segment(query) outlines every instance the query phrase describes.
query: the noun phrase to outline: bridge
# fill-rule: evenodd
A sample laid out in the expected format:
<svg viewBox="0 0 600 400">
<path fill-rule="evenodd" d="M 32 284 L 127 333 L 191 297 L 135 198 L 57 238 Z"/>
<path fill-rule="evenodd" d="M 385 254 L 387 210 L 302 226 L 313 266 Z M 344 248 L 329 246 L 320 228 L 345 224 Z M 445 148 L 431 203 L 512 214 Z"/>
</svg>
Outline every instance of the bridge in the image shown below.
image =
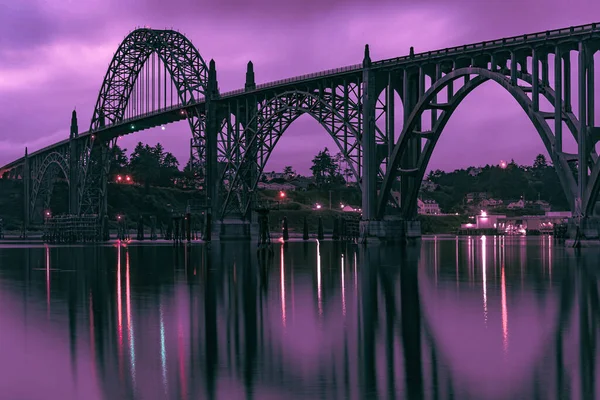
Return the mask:
<svg viewBox="0 0 600 400">
<path fill-rule="evenodd" d="M 231 220 L 242 220 L 249 226 L 253 219 L 251 206 L 259 178 L 273 150 L 288 127 L 303 114 L 311 115 L 333 139 L 349 166 L 362 192 L 362 236 L 386 239 L 420 233 L 419 224 L 415 220 L 418 191 L 432 153 L 446 124 L 464 98 L 486 81 L 496 82 L 513 96 L 534 125 L 558 175 L 560 184 L 584 233 L 589 237 L 598 237 L 600 165 L 596 148 L 600 135 L 595 119 L 595 78 L 594 56 L 600 45 L 600 24 L 583 25 L 420 53 L 379 61 L 372 61 L 366 45 L 362 64 L 256 85 L 252 62 L 247 65 L 245 88 L 220 94 L 214 59 L 207 64 L 187 38 L 173 30 L 136 29 L 127 36 L 116 51 L 103 81 L 88 131 L 80 133 L 76 113 L 72 114 L 69 138 L 20 158 L 0 168 L 2 178 L 24 180 L 25 224 L 41 219 L 44 208 L 48 205 L 56 179 L 65 179 L 69 186 L 69 210 L 71 214 L 95 214 L 101 217 L 107 214 L 107 179 L 112 150 L 119 136 L 186 119 L 192 132 L 190 141 L 192 164 L 202 188 L 202 194 L 222 233 Z M 395 132 L 395 101 L 402 101 L 403 125 L 401 132 Z M 565 152 L 563 134 L 572 135 L 577 144 L 577 153 Z M 394 200 L 390 194 L 392 189 L 400 192 L 399 200 Z M 572 54 L 576 55 L 576 66 L 571 66 Z M 575 67 L 577 82 L 571 82 Z"/>
</svg>

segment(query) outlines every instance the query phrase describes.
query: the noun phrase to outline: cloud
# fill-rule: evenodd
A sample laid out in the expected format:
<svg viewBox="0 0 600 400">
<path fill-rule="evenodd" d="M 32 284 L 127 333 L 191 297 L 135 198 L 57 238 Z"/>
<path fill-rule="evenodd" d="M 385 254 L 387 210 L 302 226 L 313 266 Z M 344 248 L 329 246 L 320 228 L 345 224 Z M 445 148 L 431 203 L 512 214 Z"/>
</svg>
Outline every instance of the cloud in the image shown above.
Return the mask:
<svg viewBox="0 0 600 400">
<path fill-rule="evenodd" d="M 438 1 L 358 0 L 307 0 L 300 2 L 272 0 L 182 0 L 166 2 L 161 0 L 90 0 L 85 2 L 72 0 L 5 0 L 0 7 L 0 142 L 21 149 L 27 144 L 43 146 L 56 132 L 67 131 L 72 107 L 77 107 L 81 132 L 87 129 L 102 80 L 112 57 L 123 38 L 137 26 L 149 25 L 154 28 L 174 27 L 187 35 L 206 60 L 216 59 L 220 90 L 227 91 L 243 87 L 247 61 L 254 61 L 257 84 L 362 62 L 364 44 L 370 43 L 372 59 L 388 58 L 406 54 L 411 45 L 419 52 L 478 41 L 590 22 L 590 16 L 599 15 L 600 4 L 587 0 L 564 2 L 558 0 L 518 2 L 511 0 L 481 2 L 477 0 Z M 530 123 L 519 118 L 515 123 L 509 121 L 519 110 L 512 99 L 485 86 L 472 95 L 478 102 L 465 102 L 464 106 L 470 109 L 485 104 L 483 108 L 456 114 L 448 128 L 448 132 L 460 131 L 455 141 L 448 145 L 450 155 L 453 149 L 472 148 L 467 139 L 484 131 L 505 132 L 512 138 L 518 138 L 518 132 L 530 130 Z M 324 132 L 300 119 L 290 127 L 290 132 L 299 132 L 304 139 L 317 141 Z M 186 145 L 189 131 L 175 126 L 172 134 L 183 135 L 183 140 L 168 140 L 176 147 L 169 149 L 184 158 L 188 151 Z M 533 141 L 516 141 L 515 150 L 536 152 Z M 4 149 L 0 154 L 0 163 L 11 161 Z M 298 156 L 308 165 L 313 154 Z M 497 155 L 492 148 L 488 156 L 495 160 Z M 453 162 L 451 157 L 446 157 L 448 166 Z M 282 149 L 283 157 L 290 153 Z"/>
<path fill-rule="evenodd" d="M 30 154 L 37 150 L 68 138 L 69 136 L 69 129 L 65 130 L 60 130 L 45 136 L 23 142 L 10 139 L 0 139 L 0 157 L 8 161 L 11 159 L 16 159 L 24 156 L 25 148 L 27 147 Z"/>
</svg>

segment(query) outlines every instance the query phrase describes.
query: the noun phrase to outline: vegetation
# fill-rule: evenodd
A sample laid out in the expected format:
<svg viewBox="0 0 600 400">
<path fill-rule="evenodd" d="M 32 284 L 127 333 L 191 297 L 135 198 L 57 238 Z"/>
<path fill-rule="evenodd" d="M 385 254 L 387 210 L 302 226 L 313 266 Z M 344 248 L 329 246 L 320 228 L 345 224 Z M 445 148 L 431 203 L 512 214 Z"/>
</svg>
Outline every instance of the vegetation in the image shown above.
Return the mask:
<svg viewBox="0 0 600 400">
<path fill-rule="evenodd" d="M 510 215 L 530 215 L 543 213 L 539 208 L 528 207 L 510 210 L 506 208 L 509 201 L 516 201 L 523 197 L 527 200 L 545 200 L 556 210 L 568 210 L 568 203 L 558 182 L 558 175 L 542 154 L 535 158 L 532 166 L 519 166 L 513 161 L 497 166 L 461 169 L 450 172 L 438 170 L 430 172 L 427 179 L 436 185 L 424 185 L 420 194 L 421 198 L 438 201 L 443 213 L 460 214 L 445 216 L 419 216 L 423 233 L 437 233 L 453 231 L 466 221 L 462 215 L 473 212 L 475 203 L 466 203 L 466 194 L 474 192 L 485 192 L 491 198 L 504 200 L 504 207 L 496 207 L 492 212 Z M 127 215 L 130 220 L 137 219 L 139 215 L 155 215 L 159 221 L 168 221 L 172 210 L 183 211 L 189 200 L 197 200 L 198 192 L 193 189 L 196 177 L 190 161 L 181 172 L 178 160 L 170 153 L 165 151 L 160 143 L 153 147 L 139 142 L 129 158 L 125 150 L 115 146 L 114 158 L 111 164 L 108 206 L 111 219 L 118 214 Z M 287 191 L 283 197 L 279 191 L 262 190 L 257 193 L 264 199 L 277 200 L 280 209 L 271 214 L 271 229 L 278 230 L 282 216 L 287 216 L 290 229 L 301 231 L 304 217 L 308 218 L 310 228 L 315 228 L 319 214 L 323 217 L 326 230 L 332 229 L 333 217 L 340 212 L 342 204 L 360 208 L 361 196 L 358 187 L 346 184 L 349 172 L 340 153 L 333 157 L 326 148 L 313 157 L 311 169 L 315 183 L 310 190 Z M 22 186 L 18 181 L 0 180 L 0 216 L 4 221 L 5 228 L 16 229 L 20 226 L 23 213 Z M 55 215 L 67 212 L 68 194 L 66 183 L 59 180 L 55 186 L 50 208 Z M 130 176 L 135 184 L 131 185 L 117 184 L 115 176 Z M 293 167 L 288 165 L 282 170 L 287 177 L 295 174 Z M 281 181 L 286 179 L 275 179 L 270 182 Z M 320 210 L 314 210 L 319 203 Z"/>
<path fill-rule="evenodd" d="M 163 146 L 159 143 L 155 146 L 144 145 L 139 141 L 129 159 L 126 154 L 126 150 L 115 145 L 114 152 L 114 156 L 109 175 L 112 182 L 117 175 L 131 175 L 135 183 L 142 184 L 147 188 L 151 186 L 160 187 L 183 187 L 184 177 L 187 173 L 179 170 L 179 162 L 174 155 L 169 152 L 164 151 Z M 190 169 L 189 164 L 185 167 Z"/>
<path fill-rule="evenodd" d="M 487 165 L 478 171 L 472 167 L 465 169 L 460 169 L 449 173 L 439 170 L 432 171 L 426 178 L 439 186 L 432 192 L 422 191 L 422 198 L 436 200 L 444 213 L 461 213 L 467 211 L 466 194 L 473 192 L 485 192 L 495 199 L 503 199 L 506 206 L 508 201 L 517 201 L 522 197 L 526 200 L 545 200 L 556 210 L 568 210 L 569 206 L 566 198 L 559 183 L 557 174 L 552 166 L 548 164 L 544 155 L 540 154 L 536 158 L 532 166 L 519 166 L 513 160 L 504 167 Z M 531 214 L 540 211 L 526 208 L 516 211 Z M 497 212 L 507 212 L 506 208 L 496 208 Z"/>
</svg>

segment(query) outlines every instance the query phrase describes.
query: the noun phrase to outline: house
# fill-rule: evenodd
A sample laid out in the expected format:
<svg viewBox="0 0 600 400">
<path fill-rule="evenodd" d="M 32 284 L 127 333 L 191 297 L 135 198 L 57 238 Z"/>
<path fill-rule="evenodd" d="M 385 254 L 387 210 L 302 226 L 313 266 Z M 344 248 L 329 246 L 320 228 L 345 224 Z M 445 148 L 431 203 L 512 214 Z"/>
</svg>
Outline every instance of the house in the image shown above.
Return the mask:
<svg viewBox="0 0 600 400">
<path fill-rule="evenodd" d="M 525 208 L 525 203 L 524 199 L 521 198 L 521 199 L 515 202 L 510 202 L 507 207 L 509 209 Z"/>
<path fill-rule="evenodd" d="M 466 202 L 469 203 L 474 202 L 478 203 L 480 201 L 488 198 L 488 193 L 486 192 L 473 192 L 471 193 L 467 193 L 466 196 Z"/>
<path fill-rule="evenodd" d="M 423 180 L 421 183 L 420 190 L 427 192 L 432 192 L 436 190 L 439 185 L 429 180 Z"/>
<path fill-rule="evenodd" d="M 503 201 L 499 199 L 488 198 L 490 199 L 485 199 L 481 200 L 479 204 L 483 207 L 486 208 L 500 207 L 503 203 Z"/>
<path fill-rule="evenodd" d="M 314 185 L 313 180 L 310 178 L 303 177 L 299 176 L 297 176 L 289 182 L 289 184 L 294 185 L 297 189 L 305 191 L 306 190 L 312 185 Z"/>
<path fill-rule="evenodd" d="M 346 205 L 342 207 L 342 211 L 345 212 L 360 212 L 361 210 L 360 208 L 351 206 L 350 205 Z"/>
<path fill-rule="evenodd" d="M 438 203 L 434 200 L 425 200 L 417 199 L 417 201 L 418 213 L 424 215 L 434 215 L 441 214 L 441 211 Z"/>
<path fill-rule="evenodd" d="M 264 180 L 268 182 L 274 179 L 285 179 L 286 175 L 286 174 L 279 172 L 271 171 L 273 172 L 269 172 L 263 173 L 262 178 L 263 176 Z"/>
<path fill-rule="evenodd" d="M 289 183 L 277 183 L 259 182 L 257 186 L 258 189 L 261 190 L 288 191 L 294 191 L 297 187 Z"/>
<path fill-rule="evenodd" d="M 551 205 L 546 201 L 542 200 L 539 200 L 535 201 L 534 205 L 539 208 L 545 212 L 547 212 L 551 210 Z"/>
</svg>

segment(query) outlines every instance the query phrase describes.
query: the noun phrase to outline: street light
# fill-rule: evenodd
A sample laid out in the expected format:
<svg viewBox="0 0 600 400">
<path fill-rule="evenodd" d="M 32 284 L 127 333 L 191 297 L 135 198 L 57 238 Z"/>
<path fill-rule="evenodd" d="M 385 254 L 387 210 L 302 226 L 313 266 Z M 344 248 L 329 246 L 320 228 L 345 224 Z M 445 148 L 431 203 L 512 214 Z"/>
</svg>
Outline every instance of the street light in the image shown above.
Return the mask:
<svg viewBox="0 0 600 400">
<path fill-rule="evenodd" d="M 286 196 L 286 195 L 284 191 L 280 191 L 279 196 L 281 198 L 285 198 Z"/>
</svg>

